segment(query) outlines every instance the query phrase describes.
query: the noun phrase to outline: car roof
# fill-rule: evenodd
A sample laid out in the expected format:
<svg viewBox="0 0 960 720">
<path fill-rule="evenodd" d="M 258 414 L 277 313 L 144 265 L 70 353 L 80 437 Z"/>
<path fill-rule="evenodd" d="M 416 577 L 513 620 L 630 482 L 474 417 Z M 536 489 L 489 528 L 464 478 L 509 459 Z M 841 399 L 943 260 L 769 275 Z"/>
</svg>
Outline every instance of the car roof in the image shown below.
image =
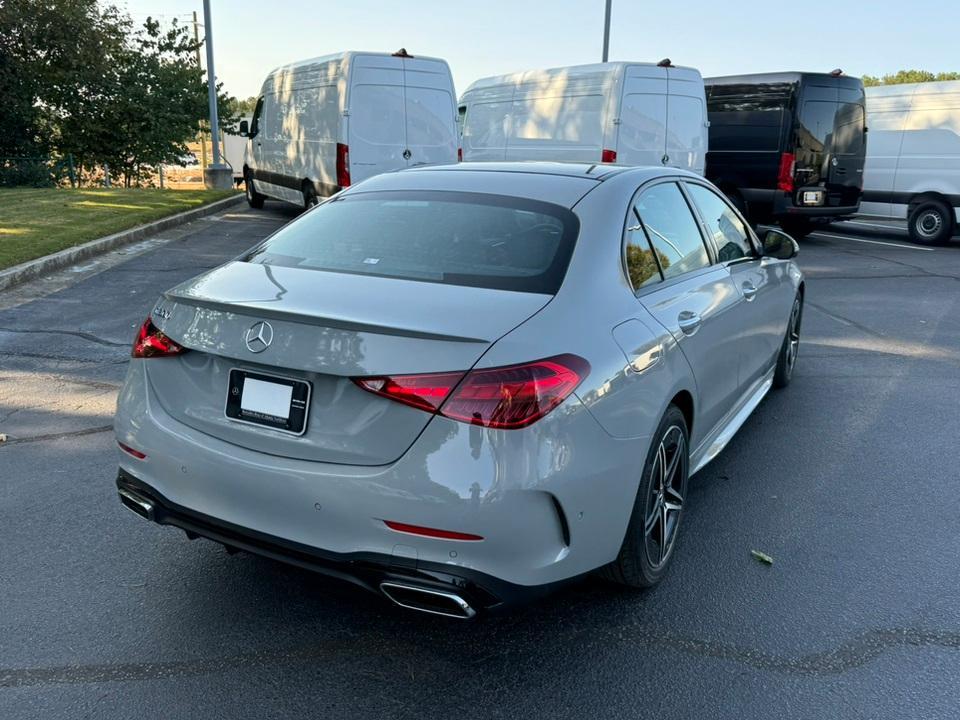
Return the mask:
<svg viewBox="0 0 960 720">
<path fill-rule="evenodd" d="M 449 165 L 423 166 L 379 174 L 348 189 L 344 193 L 408 190 L 436 190 L 486 193 L 538 200 L 571 208 L 586 194 L 608 179 L 630 173 L 636 174 L 638 183 L 663 175 L 690 174 L 684 171 L 660 166 L 632 167 L 605 164 L 544 162 L 536 161 L 516 162 L 466 162 Z"/>
</svg>

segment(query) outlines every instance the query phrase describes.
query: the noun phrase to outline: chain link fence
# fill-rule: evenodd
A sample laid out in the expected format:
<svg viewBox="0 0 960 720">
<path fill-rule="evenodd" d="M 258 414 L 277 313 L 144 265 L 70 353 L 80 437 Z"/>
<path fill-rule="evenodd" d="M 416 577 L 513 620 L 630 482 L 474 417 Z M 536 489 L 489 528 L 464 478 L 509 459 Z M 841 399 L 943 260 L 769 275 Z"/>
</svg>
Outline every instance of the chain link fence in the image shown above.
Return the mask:
<svg viewBox="0 0 960 720">
<path fill-rule="evenodd" d="M 53 187 L 68 185 L 76 188 L 77 181 L 76 170 L 72 155 L 64 157 L 47 156 L 43 157 L 0 156 L 0 187 Z"/>
</svg>

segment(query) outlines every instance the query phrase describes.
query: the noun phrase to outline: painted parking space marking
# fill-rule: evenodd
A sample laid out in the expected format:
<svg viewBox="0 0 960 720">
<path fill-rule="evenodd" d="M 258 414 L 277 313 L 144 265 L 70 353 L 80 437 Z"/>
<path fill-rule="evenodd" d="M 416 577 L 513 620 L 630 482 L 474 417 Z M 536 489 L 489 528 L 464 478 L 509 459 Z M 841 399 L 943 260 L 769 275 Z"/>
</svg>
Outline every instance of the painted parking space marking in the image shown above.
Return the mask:
<svg viewBox="0 0 960 720">
<path fill-rule="evenodd" d="M 844 235 L 830 234 L 819 231 L 810 234 L 829 239 L 839 239 L 857 242 L 873 244 L 903 249 L 931 252 L 936 250 L 934 248 L 930 248 L 919 246 L 896 243 L 860 238 L 856 238 Z"/>
</svg>

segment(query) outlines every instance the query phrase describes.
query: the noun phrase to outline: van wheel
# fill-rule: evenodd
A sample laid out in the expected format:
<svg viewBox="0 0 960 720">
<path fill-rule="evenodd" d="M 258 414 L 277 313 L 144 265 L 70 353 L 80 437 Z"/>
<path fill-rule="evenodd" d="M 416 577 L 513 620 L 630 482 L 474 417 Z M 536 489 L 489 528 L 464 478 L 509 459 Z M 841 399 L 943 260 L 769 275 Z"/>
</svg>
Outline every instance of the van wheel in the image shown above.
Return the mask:
<svg viewBox="0 0 960 720">
<path fill-rule="evenodd" d="M 813 224 L 808 218 L 798 218 L 787 217 L 779 219 L 780 226 L 783 231 L 797 240 L 804 238 L 812 232 L 814 228 Z"/>
<path fill-rule="evenodd" d="M 305 184 L 302 191 L 304 208 L 308 210 L 315 206 L 319 203 L 319 199 L 313 184 Z"/>
<path fill-rule="evenodd" d="M 927 200 L 919 203 L 911 210 L 908 222 L 908 229 L 911 240 L 917 243 L 925 245 L 938 245 L 946 243 L 953 236 L 954 224 L 951 209 L 943 203 L 937 200 Z"/>
<path fill-rule="evenodd" d="M 688 429 L 682 411 L 674 405 L 670 405 L 661 421 L 648 451 L 632 513 L 620 552 L 614 562 L 600 570 L 600 575 L 606 579 L 632 588 L 643 588 L 655 586 L 665 575 L 673 556 L 685 505 L 689 467 Z"/>
<path fill-rule="evenodd" d="M 245 193 L 247 201 L 250 207 L 256 209 L 262 209 L 264 205 L 265 196 L 259 193 L 255 190 L 253 178 L 249 172 L 245 176 Z"/>
</svg>

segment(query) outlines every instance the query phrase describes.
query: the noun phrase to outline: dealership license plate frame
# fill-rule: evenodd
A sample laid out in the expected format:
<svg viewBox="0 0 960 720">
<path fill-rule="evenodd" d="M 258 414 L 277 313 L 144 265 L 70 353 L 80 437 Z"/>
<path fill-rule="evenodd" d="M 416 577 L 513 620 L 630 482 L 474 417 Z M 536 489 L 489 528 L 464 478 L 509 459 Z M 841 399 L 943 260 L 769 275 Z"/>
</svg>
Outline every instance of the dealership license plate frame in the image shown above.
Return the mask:
<svg viewBox="0 0 960 720">
<path fill-rule="evenodd" d="M 239 368 L 230 368 L 224 413 L 226 418 L 234 422 L 270 429 L 296 436 L 301 436 L 306 432 L 312 388 L 311 383 L 295 378 Z M 245 383 L 249 378 L 258 382 L 290 389 L 290 398 L 287 418 L 242 407 Z"/>
</svg>

